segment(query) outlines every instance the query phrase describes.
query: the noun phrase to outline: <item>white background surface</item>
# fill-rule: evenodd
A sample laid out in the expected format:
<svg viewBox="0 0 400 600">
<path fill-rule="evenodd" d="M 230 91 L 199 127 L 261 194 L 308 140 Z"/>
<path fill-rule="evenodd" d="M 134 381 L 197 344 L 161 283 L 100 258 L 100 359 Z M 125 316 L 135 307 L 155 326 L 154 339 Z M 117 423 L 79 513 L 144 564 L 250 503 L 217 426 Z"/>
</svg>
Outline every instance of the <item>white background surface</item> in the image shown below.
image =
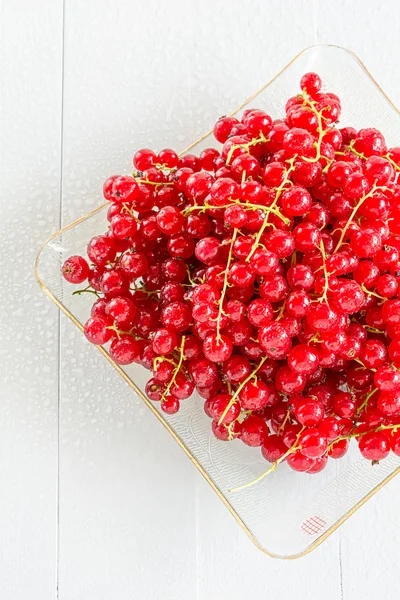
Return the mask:
<svg viewBox="0 0 400 600">
<path fill-rule="evenodd" d="M 134 149 L 143 145 L 183 147 L 204 131 L 220 114 L 228 112 L 278 71 L 301 49 L 315 43 L 336 43 L 356 51 L 394 102 L 400 105 L 399 37 L 400 7 L 397 1 L 230 0 L 179 1 L 133 0 L 53 0 L 0 0 L 0 261 L 2 277 L 0 297 L 0 600 L 54 600 L 58 592 L 60 600 L 236 600 L 257 596 L 285 600 L 320 598 L 331 600 L 391 599 L 398 597 L 399 479 L 393 481 L 315 552 L 297 562 L 274 562 L 255 548 L 172 439 L 115 373 L 39 290 L 32 277 L 35 251 L 46 236 L 100 204 L 101 180 L 113 172 L 128 171 Z M 60 426 L 60 529 L 57 535 L 57 422 Z"/>
</svg>

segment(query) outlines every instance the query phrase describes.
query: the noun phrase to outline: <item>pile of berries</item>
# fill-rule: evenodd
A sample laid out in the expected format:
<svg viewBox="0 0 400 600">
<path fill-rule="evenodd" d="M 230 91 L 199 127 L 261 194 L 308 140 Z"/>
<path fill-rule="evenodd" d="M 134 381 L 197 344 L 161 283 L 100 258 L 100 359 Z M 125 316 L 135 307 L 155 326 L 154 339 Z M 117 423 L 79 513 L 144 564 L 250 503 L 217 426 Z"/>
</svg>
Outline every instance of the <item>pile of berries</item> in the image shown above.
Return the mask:
<svg viewBox="0 0 400 600">
<path fill-rule="evenodd" d="M 258 446 L 273 470 L 284 459 L 294 471 L 320 472 L 330 458 L 337 459 L 346 454 L 351 437 L 357 440 L 362 456 L 371 461 L 383 460 L 391 451 L 400 455 L 400 148 L 387 148 L 383 134 L 375 129 L 337 128 L 342 106 L 336 94 L 323 92 L 320 76 L 309 72 L 301 78 L 301 93 L 287 100 L 284 119 L 274 120 L 262 110 L 245 110 L 241 118 L 221 117 L 213 127 L 218 147 L 179 157 L 175 151 L 142 149 L 135 153 L 133 176 L 112 176 L 104 183 L 104 196 L 109 203 L 107 232 L 91 239 L 86 250 L 91 266 L 82 256 L 70 256 L 61 269 L 66 280 L 77 285 L 87 281 L 87 287 L 74 293 L 92 292 L 96 298 L 84 329 L 87 339 L 98 346 L 110 343 L 108 351 L 117 364 L 138 363 L 152 372 L 145 393 L 171 415 L 196 391 L 203 401 L 214 435 L 221 440 L 241 439 L 248 446 Z"/>
</svg>

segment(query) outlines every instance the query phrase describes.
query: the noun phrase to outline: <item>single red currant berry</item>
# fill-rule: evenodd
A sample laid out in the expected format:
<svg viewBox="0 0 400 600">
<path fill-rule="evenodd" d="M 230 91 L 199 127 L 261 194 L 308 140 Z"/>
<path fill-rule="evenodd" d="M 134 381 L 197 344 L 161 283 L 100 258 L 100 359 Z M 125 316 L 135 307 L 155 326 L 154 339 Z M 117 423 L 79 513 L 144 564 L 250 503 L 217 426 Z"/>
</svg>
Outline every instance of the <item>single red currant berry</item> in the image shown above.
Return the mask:
<svg viewBox="0 0 400 600">
<path fill-rule="evenodd" d="M 84 326 L 84 333 L 87 339 L 92 343 L 98 345 L 102 345 L 108 342 L 111 338 L 113 333 L 111 327 L 112 323 L 105 317 L 90 317 Z"/>
<path fill-rule="evenodd" d="M 382 391 L 395 392 L 400 390 L 400 371 L 394 367 L 389 365 L 385 365 L 378 368 L 374 375 L 374 381 L 376 386 Z"/>
<path fill-rule="evenodd" d="M 312 198 L 309 192 L 301 186 L 295 185 L 284 191 L 281 197 L 281 204 L 284 211 L 288 216 L 301 216 L 311 208 L 312 202 Z"/>
<path fill-rule="evenodd" d="M 260 416 L 254 415 L 250 415 L 242 421 L 241 426 L 241 440 L 247 445 L 253 447 L 263 446 L 266 437 L 269 433 L 267 424 Z"/>
<path fill-rule="evenodd" d="M 156 162 L 166 168 L 171 169 L 175 168 L 178 164 L 179 157 L 175 151 L 171 149 L 163 149 L 158 153 L 157 157 Z"/>
<path fill-rule="evenodd" d="M 275 435 L 270 435 L 265 438 L 261 451 L 263 456 L 267 461 L 272 463 L 278 460 L 287 452 L 287 448 L 281 436 Z"/>
<path fill-rule="evenodd" d="M 217 122 L 214 127 L 214 135 L 217 141 L 223 144 L 228 138 L 234 125 L 236 125 L 240 122 L 234 117 L 221 117 Z"/>
<path fill-rule="evenodd" d="M 110 345 L 109 353 L 112 359 L 117 363 L 121 365 L 127 365 L 138 361 L 140 356 L 140 346 L 139 342 L 130 336 L 124 335 L 118 338 L 114 338 Z"/>
<path fill-rule="evenodd" d="M 400 412 L 400 390 L 394 391 L 384 391 L 380 392 L 377 403 L 377 407 L 385 417 L 392 417 L 398 415 Z"/>
<path fill-rule="evenodd" d="M 64 277 L 69 283 L 78 284 L 82 283 L 88 278 L 89 274 L 89 267 L 87 261 L 83 257 L 75 255 L 68 258 L 64 263 L 62 269 L 62 273 Z"/>
<path fill-rule="evenodd" d="M 291 346 L 291 339 L 284 326 L 278 322 L 274 322 L 266 326 L 260 327 L 258 340 L 262 348 L 269 357 L 279 360 L 285 358 L 289 353 Z"/>
<path fill-rule="evenodd" d="M 230 357 L 227 361 L 225 361 L 222 367 L 222 370 L 225 377 L 230 383 L 237 384 L 242 383 L 250 374 L 252 370 L 251 365 L 248 359 L 239 355 L 235 355 Z"/>
<path fill-rule="evenodd" d="M 233 346 L 230 338 L 226 335 L 210 334 L 205 339 L 203 343 L 203 352 L 205 357 L 212 362 L 220 362 L 224 361 L 228 359 L 232 353 Z"/>
<path fill-rule="evenodd" d="M 171 395 L 168 395 L 161 403 L 161 410 L 167 414 L 171 415 L 176 413 L 178 412 L 180 407 L 180 403 L 178 399 Z"/>
<path fill-rule="evenodd" d="M 313 72 L 309 72 L 302 76 L 300 83 L 300 88 L 304 91 L 311 96 L 315 96 L 320 90 L 322 86 L 322 82 L 321 78 L 317 74 Z"/>
<path fill-rule="evenodd" d="M 217 421 L 219 421 L 229 405 L 229 408 L 224 417 L 221 423 L 228 424 L 236 420 L 240 413 L 240 405 L 238 401 L 231 402 L 232 396 L 228 394 L 219 394 L 212 399 L 210 403 L 210 409 L 209 407 L 210 416 Z"/>
<path fill-rule="evenodd" d="M 364 458 L 374 461 L 378 461 L 387 457 L 390 451 L 390 444 L 387 436 L 382 432 L 372 432 L 361 436 L 358 443 L 360 451 Z"/>
<path fill-rule="evenodd" d="M 114 321 L 118 329 L 125 331 L 128 331 L 132 328 L 137 309 L 134 303 L 130 298 L 122 297 L 113 297 L 105 306 L 105 314 Z"/>
<path fill-rule="evenodd" d="M 288 355 L 288 366 L 294 371 L 302 375 L 308 375 L 314 372 L 318 368 L 319 362 L 318 354 L 315 349 L 305 344 L 300 344 L 291 349 Z"/>
<path fill-rule="evenodd" d="M 318 426 L 321 422 L 324 416 L 324 409 L 322 403 L 317 401 L 312 398 L 301 398 L 296 400 L 294 408 L 294 414 L 297 421 L 302 425 L 306 427 L 313 427 Z"/>
<path fill-rule="evenodd" d="M 289 454 L 286 460 L 288 465 L 294 470 L 300 472 L 305 472 L 309 470 L 314 464 L 314 459 L 310 458 L 306 456 L 299 450 L 290 454 Z"/>
<path fill-rule="evenodd" d="M 172 302 L 163 308 L 161 315 L 161 321 L 165 327 L 171 328 L 178 332 L 182 332 L 186 330 L 189 326 L 192 320 L 190 308 L 183 302 Z"/>
<path fill-rule="evenodd" d="M 356 412 L 356 404 L 353 398 L 350 393 L 346 392 L 340 392 L 334 396 L 332 408 L 334 412 L 337 416 L 347 418 L 354 419 Z"/>
<path fill-rule="evenodd" d="M 104 236 L 96 236 L 90 240 L 87 250 L 88 256 L 91 261 L 100 267 L 105 266 L 107 262 L 111 262 L 114 260 L 116 253 L 116 248 L 114 240 L 112 238 Z"/>
<path fill-rule="evenodd" d="M 164 206 L 158 213 L 156 218 L 159 229 L 164 233 L 168 235 L 178 234 L 182 229 L 184 222 L 184 218 L 181 212 L 174 206 Z"/>
<path fill-rule="evenodd" d="M 349 445 L 349 441 L 346 439 L 341 439 L 333 443 L 328 452 L 329 457 L 336 459 L 342 458 L 342 457 L 347 453 Z"/>
<path fill-rule="evenodd" d="M 310 428 L 300 435 L 299 443 L 301 452 L 303 455 L 313 459 L 318 458 L 324 455 L 327 449 L 328 445 L 328 441 L 325 435 L 324 436 L 320 429 Z"/>
</svg>

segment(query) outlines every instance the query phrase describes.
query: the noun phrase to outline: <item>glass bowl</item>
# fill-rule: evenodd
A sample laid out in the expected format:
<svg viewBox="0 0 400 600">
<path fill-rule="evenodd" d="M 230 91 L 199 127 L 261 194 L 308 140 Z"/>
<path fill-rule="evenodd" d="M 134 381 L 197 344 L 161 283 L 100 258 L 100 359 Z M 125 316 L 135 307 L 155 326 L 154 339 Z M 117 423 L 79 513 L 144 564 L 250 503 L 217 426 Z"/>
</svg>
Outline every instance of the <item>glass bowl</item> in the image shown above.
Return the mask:
<svg viewBox="0 0 400 600">
<path fill-rule="evenodd" d="M 325 470 L 313 476 L 292 471 L 284 464 L 257 484 L 235 492 L 229 490 L 251 481 L 267 469 L 269 464 L 261 457 L 259 448 L 249 448 L 237 440 L 228 443 L 217 440 L 211 433 L 211 422 L 202 409 L 202 400 L 195 395 L 181 404 L 181 409 L 176 415 L 168 416 L 159 411 L 159 404 L 150 402 L 144 394 L 145 384 L 150 375 L 145 369 L 136 365 L 121 367 L 112 360 L 104 348 L 97 348 L 128 383 L 179 444 L 202 474 L 245 532 L 260 550 L 273 557 L 296 558 L 309 552 L 322 542 L 367 500 L 400 471 L 400 459 L 392 455 L 374 466 L 361 457 L 354 443 L 345 458 L 338 461 L 330 460 Z M 384 133 L 390 146 L 400 142 L 400 124 L 399 113 L 356 56 L 351 52 L 335 46 L 315 46 L 302 51 L 271 81 L 244 102 L 233 114 L 247 107 L 264 108 L 274 119 L 282 116 L 286 100 L 298 91 L 300 78 L 305 72 L 316 71 L 321 75 L 326 89 L 339 95 L 342 101 L 341 125 L 359 128 L 371 126 L 376 127 Z M 61 265 L 70 254 L 85 253 L 88 239 L 106 229 L 106 204 L 55 233 L 40 249 L 36 263 L 36 278 L 42 289 L 65 314 L 82 330 L 82 324 L 89 316 L 91 301 L 90 294 L 72 295 L 73 287 L 61 277 Z M 197 152 L 206 147 L 217 145 L 210 131 L 188 148 Z"/>
</svg>

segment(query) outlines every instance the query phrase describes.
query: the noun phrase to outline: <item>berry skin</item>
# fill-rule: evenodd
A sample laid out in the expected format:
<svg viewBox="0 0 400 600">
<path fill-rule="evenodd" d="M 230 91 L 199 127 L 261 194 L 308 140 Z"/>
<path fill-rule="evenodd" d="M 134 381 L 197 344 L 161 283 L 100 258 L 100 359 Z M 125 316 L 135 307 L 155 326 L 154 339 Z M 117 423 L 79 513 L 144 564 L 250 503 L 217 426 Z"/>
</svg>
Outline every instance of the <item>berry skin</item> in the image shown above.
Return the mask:
<svg viewBox="0 0 400 600">
<path fill-rule="evenodd" d="M 129 215 L 120 214 L 115 216 L 111 220 L 111 229 L 112 235 L 116 238 L 120 239 L 124 239 L 130 237 L 134 237 L 137 231 L 137 223 L 135 219 Z"/>
<path fill-rule="evenodd" d="M 106 299 L 110 299 L 119 296 L 123 296 L 127 294 L 129 287 L 128 281 L 125 277 L 120 271 L 115 269 L 110 270 L 105 272 L 102 276 L 100 282 L 101 291 L 105 294 Z"/>
<path fill-rule="evenodd" d="M 375 384 L 381 391 L 396 392 L 400 390 L 400 371 L 393 367 L 384 365 L 377 369 L 374 375 L 374 380 Z"/>
<path fill-rule="evenodd" d="M 324 410 L 323 405 L 319 402 L 311 398 L 303 398 L 296 401 L 294 409 L 294 414 L 297 421 L 302 425 L 306 427 L 314 427 L 318 426 L 321 422 L 324 416 Z"/>
<path fill-rule="evenodd" d="M 105 306 L 105 315 L 112 319 L 118 328 L 124 331 L 128 331 L 132 328 L 137 309 L 134 303 L 131 299 L 123 297 L 114 297 Z"/>
<path fill-rule="evenodd" d="M 182 229 L 184 222 L 184 218 L 180 211 L 176 207 L 172 206 L 167 206 L 162 208 L 157 214 L 157 224 L 161 231 L 167 235 L 172 235 L 180 233 Z"/>
<path fill-rule="evenodd" d="M 313 97 L 321 90 L 322 84 L 321 78 L 317 74 L 313 72 L 309 72 L 304 75 L 301 79 L 300 84 L 300 88 L 308 94 Z"/>
<path fill-rule="evenodd" d="M 310 210 L 312 203 L 312 198 L 308 191 L 301 186 L 293 186 L 283 193 L 281 199 L 282 207 L 285 213 L 289 216 L 297 217 L 302 215 Z"/>
<path fill-rule="evenodd" d="M 342 439 L 333 443 L 333 444 L 328 452 L 329 457 L 336 459 L 340 459 L 341 458 L 347 453 L 349 446 L 349 441 L 346 439 Z"/>
<path fill-rule="evenodd" d="M 257 327 L 260 327 L 266 325 L 273 320 L 273 310 L 271 304 L 268 300 L 262 299 L 254 299 L 248 306 L 248 318 L 251 324 Z"/>
<path fill-rule="evenodd" d="M 368 340 L 363 346 L 361 350 L 360 357 L 361 360 L 366 367 L 370 369 L 375 369 L 381 366 L 386 362 L 387 358 L 387 352 L 386 347 L 383 342 L 381 342 L 378 340 Z"/>
<path fill-rule="evenodd" d="M 276 374 L 275 383 L 277 390 L 287 394 L 291 394 L 298 393 L 302 392 L 306 385 L 307 380 L 305 376 L 299 373 L 295 372 L 287 366 L 282 366 Z"/>
<path fill-rule="evenodd" d="M 390 444 L 386 435 L 382 432 L 372 432 L 361 436 L 359 440 L 359 448 L 361 453 L 366 460 L 378 461 L 387 457 L 390 451 Z"/>
<path fill-rule="evenodd" d="M 171 395 L 170 395 L 166 397 L 166 399 L 161 402 L 161 410 L 167 414 L 170 415 L 174 414 L 178 412 L 180 407 L 180 403 L 179 400 Z"/>
<path fill-rule="evenodd" d="M 216 396 L 210 401 L 209 407 L 210 416 L 217 421 L 219 421 L 228 405 L 229 405 L 232 398 L 232 396 L 228 394 L 221 394 Z M 223 424 L 228 424 L 236 420 L 240 413 L 241 408 L 239 403 L 240 402 L 236 401 L 231 404 L 229 409 L 224 417 L 222 421 Z"/>
<path fill-rule="evenodd" d="M 190 310 L 188 306 L 182 302 L 172 302 L 165 307 L 162 311 L 161 316 L 161 321 L 165 327 L 169 327 L 173 329 L 178 332 L 182 332 L 186 330 L 190 324 L 191 320 L 191 314 Z"/>
<path fill-rule="evenodd" d="M 278 460 L 287 452 L 287 448 L 283 441 L 281 437 L 273 434 L 266 437 L 263 444 L 261 451 L 263 456 L 267 461 L 272 463 Z"/>
<path fill-rule="evenodd" d="M 203 352 L 205 357 L 212 362 L 221 362 L 225 361 L 229 358 L 232 353 L 233 346 L 231 340 L 228 336 L 224 335 L 211 334 L 206 337 L 203 343 Z"/>
<path fill-rule="evenodd" d="M 143 276 L 147 272 L 148 268 L 148 261 L 145 255 L 140 252 L 136 253 L 132 253 L 129 251 L 123 253 L 120 259 L 119 265 L 124 275 L 131 279 L 135 280 Z"/>
<path fill-rule="evenodd" d="M 87 250 L 88 255 L 89 259 L 99 267 L 105 266 L 107 262 L 111 262 L 115 259 L 116 250 L 114 241 L 110 238 L 105 236 L 96 236 L 90 240 Z"/>
<path fill-rule="evenodd" d="M 391 435 L 390 441 L 391 449 L 396 456 L 400 456 L 400 432 L 399 430 L 395 432 Z"/>
<path fill-rule="evenodd" d="M 291 347 L 291 339 L 285 328 L 279 322 L 275 322 L 260 328 L 259 333 L 258 340 L 265 353 L 272 358 L 279 360 L 287 356 Z"/>
<path fill-rule="evenodd" d="M 363 230 L 357 231 L 352 235 L 351 240 L 351 247 L 354 253 L 360 258 L 369 258 L 374 257 L 381 247 L 382 243 L 381 237 L 373 228 L 368 228 Z"/>
<path fill-rule="evenodd" d="M 352 397 L 350 393 L 344 392 L 340 392 L 334 396 L 332 407 L 334 412 L 337 416 L 347 418 L 353 419 L 356 414 L 356 404 Z"/>
<path fill-rule="evenodd" d="M 219 119 L 214 127 L 214 135 L 217 141 L 223 144 L 228 138 L 234 125 L 238 124 L 240 122 L 234 117 L 223 117 Z"/>
<path fill-rule="evenodd" d="M 246 445 L 254 447 L 262 446 L 268 433 L 268 428 L 264 420 L 260 417 L 255 415 L 251 415 L 244 419 L 241 424 L 241 439 Z"/>
<path fill-rule="evenodd" d="M 89 267 L 87 261 L 83 257 L 79 256 L 70 256 L 64 263 L 62 269 L 62 273 L 64 277 L 69 283 L 78 284 L 82 283 L 88 278 L 89 274 Z"/>
<path fill-rule="evenodd" d="M 300 437 L 299 442 L 301 453 L 305 456 L 312 459 L 319 458 L 324 455 L 327 449 L 328 445 L 328 441 L 327 439 L 320 430 L 309 428 Z"/>
<path fill-rule="evenodd" d="M 155 333 L 152 342 L 152 346 L 155 354 L 160 355 L 166 355 L 172 352 L 175 348 L 177 346 L 178 340 L 176 332 L 172 329 L 166 328 L 159 328 Z"/>
<path fill-rule="evenodd" d="M 250 374 L 252 370 L 249 360 L 244 357 L 239 355 L 235 355 L 230 357 L 229 359 L 224 362 L 222 369 L 224 374 L 226 378 L 230 383 L 237 384 L 242 383 Z"/>
<path fill-rule="evenodd" d="M 288 353 L 288 365 L 293 371 L 302 375 L 308 375 L 314 372 L 318 368 L 319 362 L 318 353 L 311 347 L 305 344 L 301 344 L 295 347 Z"/>
<path fill-rule="evenodd" d="M 390 417 L 398 415 L 400 412 L 400 391 L 399 390 L 395 391 L 384 391 L 380 392 L 377 403 L 377 407 L 385 417 Z"/>
<path fill-rule="evenodd" d="M 287 456 L 286 463 L 294 470 L 300 472 L 305 472 L 309 470 L 314 464 L 314 460 L 306 456 L 299 450 Z"/>
<path fill-rule="evenodd" d="M 152 150 L 148 149 L 141 149 L 136 152 L 134 156 L 133 161 L 134 167 L 140 171 L 143 171 L 151 167 L 156 161 L 156 154 Z"/>
<path fill-rule="evenodd" d="M 102 317 L 90 317 L 84 326 L 84 333 L 87 339 L 92 343 L 98 345 L 102 345 L 106 343 L 111 339 L 112 335 L 112 331 L 109 327 L 113 324 L 106 318 Z"/>
<path fill-rule="evenodd" d="M 112 359 L 117 363 L 121 365 L 126 365 L 130 364 L 139 360 L 140 350 L 140 344 L 136 340 L 129 336 L 121 336 L 120 339 L 116 338 L 111 342 L 109 352 Z"/>
<path fill-rule="evenodd" d="M 260 410 L 266 406 L 270 397 L 270 390 L 267 384 L 258 380 L 256 381 L 250 381 L 244 385 L 239 394 L 239 399 L 243 410 Z"/>
</svg>

